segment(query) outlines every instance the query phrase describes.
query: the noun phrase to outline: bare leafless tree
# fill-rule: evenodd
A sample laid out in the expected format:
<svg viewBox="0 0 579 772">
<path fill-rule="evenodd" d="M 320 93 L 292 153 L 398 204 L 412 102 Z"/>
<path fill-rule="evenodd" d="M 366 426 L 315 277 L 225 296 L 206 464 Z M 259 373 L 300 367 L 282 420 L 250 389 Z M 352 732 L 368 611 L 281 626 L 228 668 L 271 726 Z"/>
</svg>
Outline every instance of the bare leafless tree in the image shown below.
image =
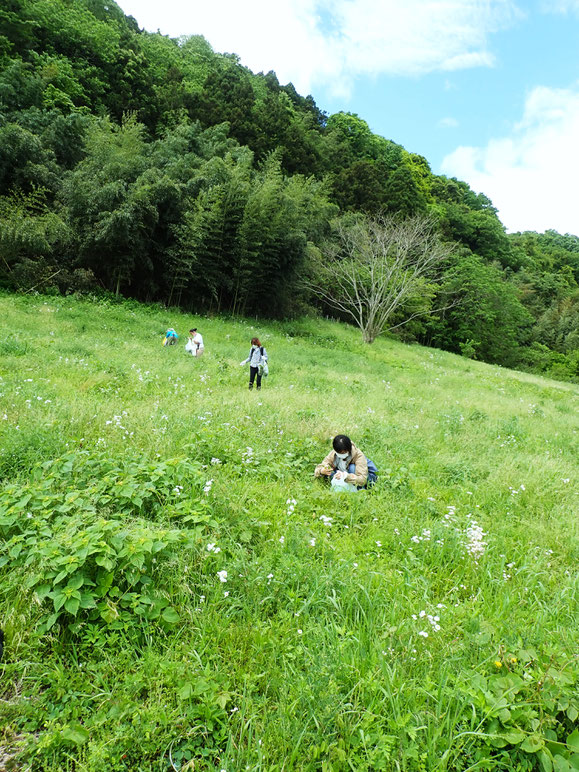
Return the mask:
<svg viewBox="0 0 579 772">
<path fill-rule="evenodd" d="M 361 330 L 364 342 L 371 343 L 386 329 L 393 329 L 387 325 L 395 312 L 416 293 L 440 263 L 448 257 L 452 250 L 452 245 L 443 243 L 438 236 L 434 220 L 423 215 L 402 220 L 392 216 L 381 216 L 370 219 L 359 218 L 350 223 L 340 219 L 335 224 L 336 239 L 323 250 L 312 277 L 308 280 L 308 288 L 329 306 L 350 317 Z M 394 326 L 399 326 L 428 311 L 421 310 Z"/>
</svg>

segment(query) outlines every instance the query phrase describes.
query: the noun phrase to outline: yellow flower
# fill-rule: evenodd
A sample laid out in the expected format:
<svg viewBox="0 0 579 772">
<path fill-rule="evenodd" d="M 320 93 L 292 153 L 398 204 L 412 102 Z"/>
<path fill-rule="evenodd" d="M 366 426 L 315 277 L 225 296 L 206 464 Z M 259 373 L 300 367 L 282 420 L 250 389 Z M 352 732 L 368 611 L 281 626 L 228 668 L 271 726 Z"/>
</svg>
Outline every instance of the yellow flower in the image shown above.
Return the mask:
<svg viewBox="0 0 579 772">
<path fill-rule="evenodd" d="M 502 662 L 498 661 L 495 661 L 494 663 L 497 668 L 501 668 L 502 666 Z"/>
<path fill-rule="evenodd" d="M 518 660 L 517 659 L 516 657 L 511 657 L 510 660 L 511 664 L 516 664 Z"/>
</svg>

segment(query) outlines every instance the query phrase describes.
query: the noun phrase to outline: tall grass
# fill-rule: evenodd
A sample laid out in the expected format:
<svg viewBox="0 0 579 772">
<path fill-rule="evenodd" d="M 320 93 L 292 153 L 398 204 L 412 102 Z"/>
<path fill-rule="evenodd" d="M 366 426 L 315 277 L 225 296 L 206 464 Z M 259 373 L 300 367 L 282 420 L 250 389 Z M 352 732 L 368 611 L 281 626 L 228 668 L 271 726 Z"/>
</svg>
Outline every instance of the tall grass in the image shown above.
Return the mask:
<svg viewBox="0 0 579 772">
<path fill-rule="evenodd" d="M 19 767 L 43 770 L 376 770 L 573 769 L 579 754 L 577 632 L 578 392 L 574 386 L 467 360 L 447 353 L 382 339 L 367 348 L 349 326 L 318 320 L 276 323 L 187 316 L 172 310 L 76 299 L 2 296 L 0 306 L 7 329 L 18 331 L 17 344 L 2 343 L 0 365 L 0 535 L 7 546 L 0 553 L 0 615 L 8 644 L 0 667 L 4 752 Z M 147 582 L 107 589 L 105 619 L 88 608 L 62 612 L 50 626 L 53 598 L 39 590 L 51 575 L 51 559 L 74 524 L 79 536 L 103 522 L 121 522 L 132 550 L 169 532 L 184 537 L 140 570 Z M 378 486 L 355 495 L 334 495 L 312 474 L 337 432 L 347 433 L 379 467 Z M 270 374 L 260 392 L 247 390 L 248 370 L 239 366 L 256 334 L 270 353 Z M 205 335 L 206 356 L 195 360 L 184 352 L 186 331 L 194 325 Z M 188 477 L 163 484 L 154 471 L 171 462 L 192 464 Z M 168 325 L 182 333 L 181 345 L 165 350 L 160 342 Z M 145 613 L 147 585 L 155 589 L 163 614 Z"/>
</svg>

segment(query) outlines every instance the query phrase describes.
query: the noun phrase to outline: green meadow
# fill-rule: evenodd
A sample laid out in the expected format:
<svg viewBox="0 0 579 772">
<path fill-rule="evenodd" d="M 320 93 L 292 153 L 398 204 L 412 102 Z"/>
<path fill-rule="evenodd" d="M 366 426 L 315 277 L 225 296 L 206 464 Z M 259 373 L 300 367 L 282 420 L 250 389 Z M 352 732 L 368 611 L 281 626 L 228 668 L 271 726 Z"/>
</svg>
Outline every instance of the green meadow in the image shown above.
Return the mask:
<svg viewBox="0 0 579 772">
<path fill-rule="evenodd" d="M 6 640 L 0 668 L 0 769 L 94 772 L 117 770 L 314 771 L 579 770 L 578 481 L 578 386 L 472 361 L 444 352 L 383 338 L 365 346 L 354 328 L 324 319 L 275 322 L 201 317 L 127 301 L 0 295 L 0 620 Z M 337 433 L 346 433 L 379 467 L 378 484 L 370 491 L 336 494 L 312 475 Z M 260 391 L 248 391 L 248 367 L 239 367 L 256 335 L 269 353 L 270 372 Z M 188 329 L 196 325 L 205 338 L 206 354 L 196 360 L 183 351 Z M 178 347 L 162 348 L 162 335 L 172 325 L 181 335 Z"/>
</svg>

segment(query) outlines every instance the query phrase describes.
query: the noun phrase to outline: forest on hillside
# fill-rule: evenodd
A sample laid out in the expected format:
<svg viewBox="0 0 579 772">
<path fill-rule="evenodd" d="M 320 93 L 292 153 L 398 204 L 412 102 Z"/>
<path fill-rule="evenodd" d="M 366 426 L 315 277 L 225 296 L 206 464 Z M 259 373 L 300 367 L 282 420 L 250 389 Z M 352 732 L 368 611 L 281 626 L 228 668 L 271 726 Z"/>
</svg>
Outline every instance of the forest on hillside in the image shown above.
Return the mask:
<svg viewBox="0 0 579 772">
<path fill-rule="evenodd" d="M 282 317 L 329 309 L 308 289 L 335 233 L 335 224 L 386 214 L 398 217 L 429 216 L 435 223 L 440 239 L 453 247 L 448 256 L 392 316 L 391 327 L 413 316 L 395 332 L 403 338 L 491 362 L 574 380 L 579 379 L 579 237 L 555 232 L 507 234 L 490 200 L 459 180 L 433 174 L 426 159 L 372 132 L 363 118 L 349 113 L 325 114 L 310 97 L 298 94 L 292 84 L 280 85 L 274 72 L 256 74 L 241 65 L 236 55 L 216 53 L 201 35 L 176 39 L 144 31 L 111 0 L 0 0 L 0 285 L 9 290 L 51 292 L 109 292 L 199 311 Z"/>
</svg>

